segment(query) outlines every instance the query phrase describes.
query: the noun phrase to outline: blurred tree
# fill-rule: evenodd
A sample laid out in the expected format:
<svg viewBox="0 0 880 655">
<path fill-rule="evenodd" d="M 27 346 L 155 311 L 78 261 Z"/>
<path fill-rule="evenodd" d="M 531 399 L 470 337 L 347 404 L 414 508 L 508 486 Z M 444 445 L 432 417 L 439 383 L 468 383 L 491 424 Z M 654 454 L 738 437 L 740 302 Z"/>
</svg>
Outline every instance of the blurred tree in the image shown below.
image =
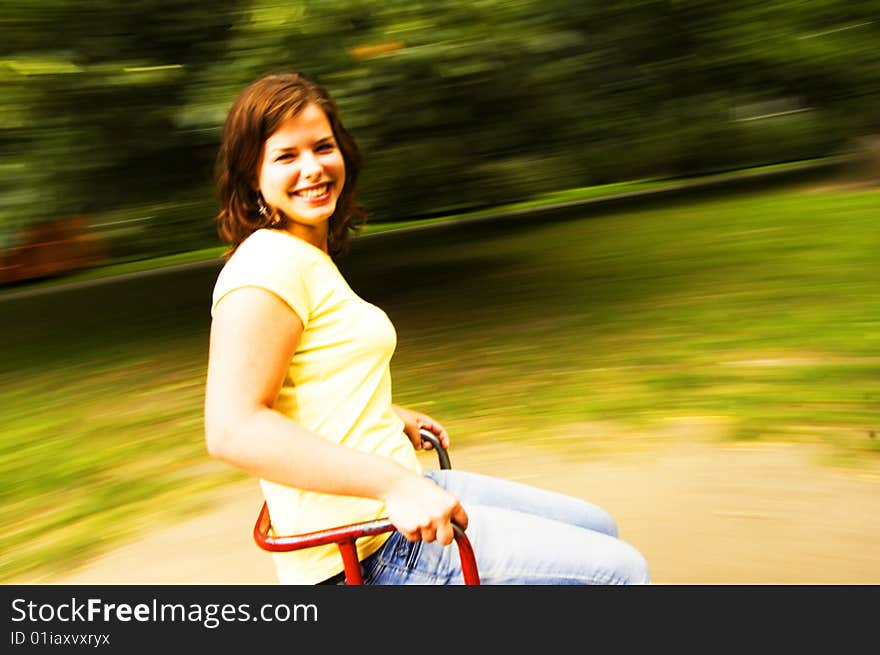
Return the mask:
<svg viewBox="0 0 880 655">
<path fill-rule="evenodd" d="M 522 199 L 543 191 L 650 176 L 683 176 L 833 154 L 858 137 L 879 132 L 880 32 L 874 0 L 791 0 L 785 3 L 640 0 L 605 3 L 568 0 L 297 0 L 227 0 L 203 6 L 176 0 L 73 2 L 69 0 L 8 1 L 3 24 L 0 119 L 0 223 L 7 244 L 14 226 L 82 213 L 104 216 L 104 225 L 121 225 L 122 255 L 137 257 L 213 244 L 211 168 L 225 113 L 242 86 L 265 71 L 294 68 L 308 72 L 330 88 L 366 154 L 362 194 L 374 221 L 397 220 Z"/>
<path fill-rule="evenodd" d="M 0 220 L 6 242 L 12 241 L 15 226 L 75 215 L 89 215 L 120 207 L 162 203 L 210 177 L 209 152 L 215 144 L 175 125 L 175 113 L 199 68 L 216 60 L 230 26 L 236 2 L 214 2 L 208 11 L 181 0 L 154 0 L 132 3 L 105 0 L 83 4 L 69 0 L 46 0 L 39 3 L 12 1 L 5 6 L 3 29 L 3 63 L 0 80 L 3 96 L 0 129 L 0 149 L 3 153 Z"/>
</svg>

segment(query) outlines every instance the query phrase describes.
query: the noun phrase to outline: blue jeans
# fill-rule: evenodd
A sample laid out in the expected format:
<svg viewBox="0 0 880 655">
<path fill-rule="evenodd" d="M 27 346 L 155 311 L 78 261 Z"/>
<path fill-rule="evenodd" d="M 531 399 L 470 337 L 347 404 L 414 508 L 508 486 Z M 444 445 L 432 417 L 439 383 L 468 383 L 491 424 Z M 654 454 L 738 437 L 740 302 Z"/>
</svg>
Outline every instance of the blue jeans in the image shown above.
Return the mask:
<svg viewBox="0 0 880 655">
<path fill-rule="evenodd" d="M 469 524 L 466 533 L 475 553 L 481 584 L 496 585 L 649 584 L 649 576 L 645 559 L 635 548 L 617 538 L 617 528 L 613 519 L 599 507 L 572 497 L 519 483 L 456 470 L 428 470 L 425 475 L 457 497 L 468 514 Z M 437 543 L 409 542 L 399 532 L 394 532 L 381 549 L 363 561 L 364 584 L 377 585 L 450 585 L 463 584 L 459 554 L 455 543 L 445 547 Z"/>
</svg>

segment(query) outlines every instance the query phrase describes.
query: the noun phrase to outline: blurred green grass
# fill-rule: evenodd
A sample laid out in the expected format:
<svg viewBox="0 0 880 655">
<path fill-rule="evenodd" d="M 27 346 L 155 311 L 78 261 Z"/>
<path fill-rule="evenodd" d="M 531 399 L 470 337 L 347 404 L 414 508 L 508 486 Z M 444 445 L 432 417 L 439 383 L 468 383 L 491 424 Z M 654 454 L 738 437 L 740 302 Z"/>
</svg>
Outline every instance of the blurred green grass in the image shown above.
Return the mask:
<svg viewBox="0 0 880 655">
<path fill-rule="evenodd" d="M 561 442 L 570 431 L 575 450 L 585 446 L 578 433 L 585 423 L 613 424 L 645 434 L 662 433 L 669 422 L 700 419 L 727 438 L 822 442 L 831 446 L 837 464 L 857 466 L 880 453 L 877 440 L 880 356 L 880 291 L 873 261 L 880 236 L 880 192 L 815 191 L 798 185 L 785 190 L 738 195 L 597 216 L 581 221 L 529 225 L 487 242 L 477 238 L 443 251 L 445 263 L 428 254 L 434 265 L 467 272 L 468 287 L 427 295 L 436 278 L 426 272 L 424 311 L 431 321 L 414 319 L 411 300 L 387 296 L 385 305 L 400 329 L 419 335 L 419 344 L 398 356 L 395 381 L 402 402 L 431 396 L 437 407 L 455 406 L 455 434 L 479 436 L 482 431 L 514 441 L 522 435 Z M 420 247 L 400 245 L 406 271 Z M 612 428 L 608 444 L 621 446 Z"/>
<path fill-rule="evenodd" d="M 341 266 L 356 291 L 388 312 L 398 331 L 398 349 L 392 364 L 396 402 L 426 410 L 446 425 L 458 445 L 490 441 L 501 449 L 525 441 L 584 457 L 600 451 L 651 447 L 671 439 L 694 438 L 825 443 L 833 465 L 859 467 L 879 461 L 880 295 L 876 270 L 880 189 L 847 190 L 813 182 L 783 187 L 594 209 L 577 208 L 495 221 L 462 222 L 357 241 Z M 201 433 L 202 391 L 207 354 L 210 290 L 218 268 L 208 266 L 0 302 L 0 338 L 5 350 L 0 377 L 0 466 L 4 481 L 0 535 L 0 581 L 11 581 L 64 570 L 134 533 L 198 510 L 207 490 L 243 476 L 206 456 Z"/>
</svg>

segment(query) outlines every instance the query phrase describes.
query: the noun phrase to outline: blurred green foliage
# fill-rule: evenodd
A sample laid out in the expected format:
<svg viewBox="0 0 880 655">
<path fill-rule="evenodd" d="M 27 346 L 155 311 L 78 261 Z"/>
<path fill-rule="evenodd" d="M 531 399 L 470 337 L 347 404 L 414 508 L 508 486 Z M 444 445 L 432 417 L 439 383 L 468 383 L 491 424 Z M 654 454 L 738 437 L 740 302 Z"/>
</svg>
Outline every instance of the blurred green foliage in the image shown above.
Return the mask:
<svg viewBox="0 0 880 655">
<path fill-rule="evenodd" d="M 387 312 L 399 335 L 392 366 L 396 402 L 428 412 L 446 425 L 456 446 L 481 445 L 501 459 L 520 457 L 522 444 L 569 456 L 573 467 L 598 455 L 717 440 L 777 442 L 814 446 L 835 465 L 873 474 L 880 463 L 880 300 L 876 273 L 877 211 L 880 189 L 847 189 L 836 176 L 775 188 L 677 197 L 654 196 L 614 207 L 604 204 L 512 216 L 504 220 L 448 222 L 423 230 L 393 230 L 375 239 L 358 238 L 340 266 L 355 291 Z M 158 270 L 152 275 L 124 276 L 54 292 L 0 296 L 0 479 L 0 583 L 49 581 L 93 555 L 198 510 L 208 490 L 245 476 L 241 471 L 206 455 L 202 412 L 212 289 L 221 261 L 211 265 Z M 235 527 L 245 537 L 251 525 Z"/>
<path fill-rule="evenodd" d="M 877 108 L 880 92 L 880 28 L 873 0 L 799 0 L 783 3 L 638 0 L 606 3 L 565 0 L 297 0 L 227 0 L 198 4 L 175 0 L 75 2 L 71 0 L 12 1 L 5 3 L 0 49 L 0 249 L 14 244 L 18 226 L 83 214 L 114 244 L 114 257 L 124 259 L 160 255 L 214 245 L 212 173 L 214 155 L 227 108 L 243 85 L 264 72 L 294 68 L 308 72 L 330 88 L 366 154 L 362 196 L 375 221 L 397 221 L 527 199 L 537 193 L 644 177 L 678 177 L 834 154 L 879 129 Z"/>
</svg>

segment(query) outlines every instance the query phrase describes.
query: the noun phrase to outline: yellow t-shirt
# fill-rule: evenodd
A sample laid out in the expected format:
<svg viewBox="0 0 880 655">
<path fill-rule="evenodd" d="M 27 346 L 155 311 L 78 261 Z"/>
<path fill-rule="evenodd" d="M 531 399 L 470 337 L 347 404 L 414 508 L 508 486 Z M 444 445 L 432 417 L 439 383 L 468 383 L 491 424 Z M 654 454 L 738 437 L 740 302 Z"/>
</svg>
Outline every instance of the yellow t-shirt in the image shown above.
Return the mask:
<svg viewBox="0 0 880 655">
<path fill-rule="evenodd" d="M 358 297 L 348 285 L 329 256 L 320 249 L 282 230 L 259 229 L 242 242 L 221 270 L 214 288 L 211 314 L 225 295 L 244 287 L 261 287 L 280 297 L 299 317 L 305 327 L 274 408 L 317 435 L 345 446 L 392 458 L 410 470 L 422 472 L 414 448 L 403 431 L 403 422 L 392 409 L 390 363 L 396 344 L 396 332 L 384 311 Z M 260 480 L 270 513 L 274 532 L 280 535 L 302 533 L 386 516 L 384 504 L 374 499 L 318 493 Z M 272 555 L 281 584 L 315 584 L 341 571 L 343 566 L 337 545 L 329 545 Z M 358 540 L 358 552 L 361 559 L 375 552 L 389 537 L 387 533 Z"/>
</svg>

